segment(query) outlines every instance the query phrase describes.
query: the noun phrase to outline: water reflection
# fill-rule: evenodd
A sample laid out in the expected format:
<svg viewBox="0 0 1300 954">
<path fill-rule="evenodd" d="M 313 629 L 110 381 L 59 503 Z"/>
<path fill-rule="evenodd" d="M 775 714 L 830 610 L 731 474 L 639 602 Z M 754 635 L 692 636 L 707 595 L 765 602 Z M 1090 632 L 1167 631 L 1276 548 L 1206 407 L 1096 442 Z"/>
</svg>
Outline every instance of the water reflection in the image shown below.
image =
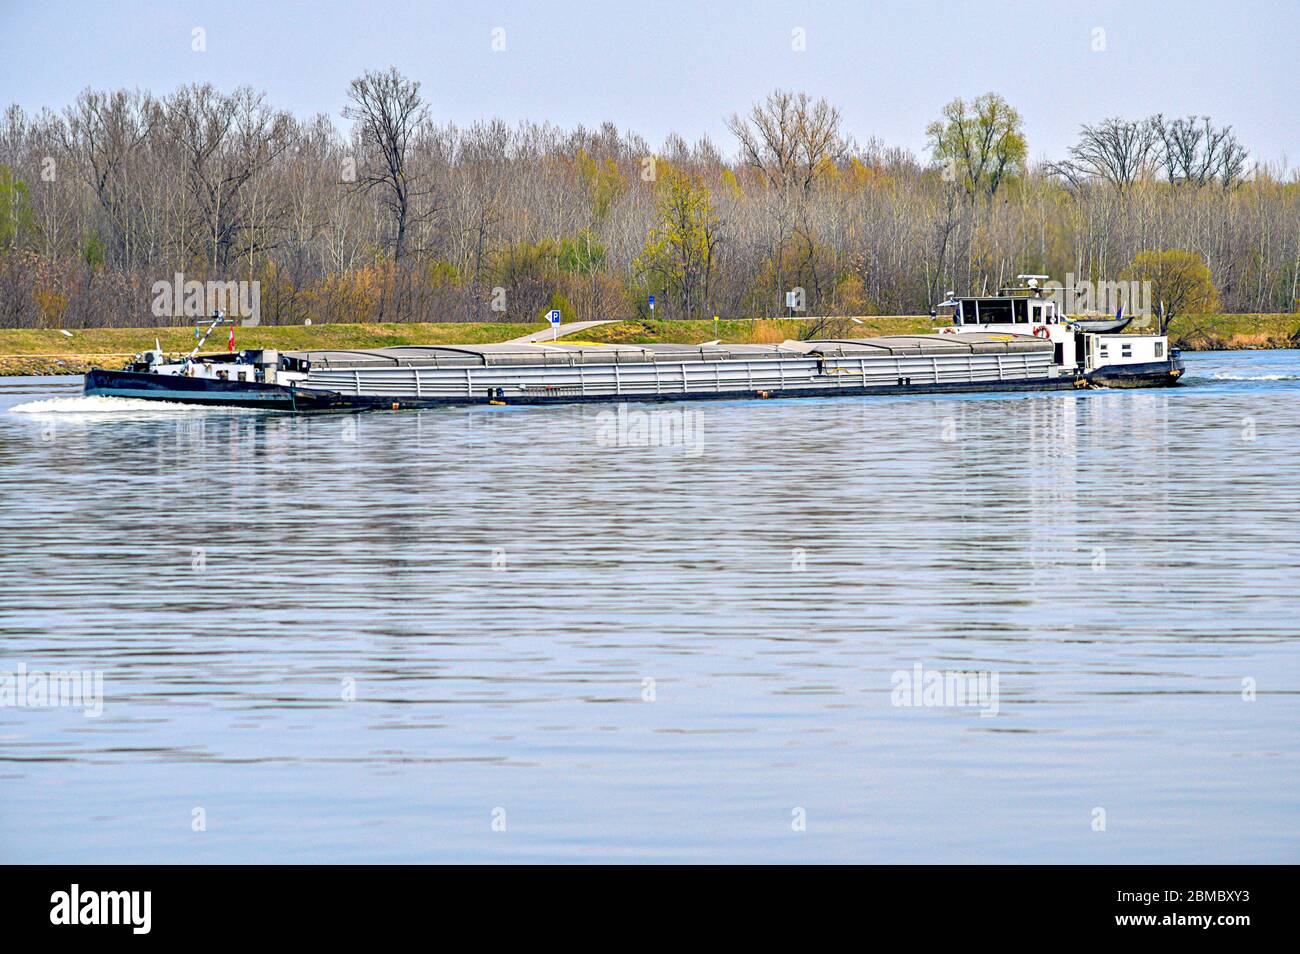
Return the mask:
<svg viewBox="0 0 1300 954">
<path fill-rule="evenodd" d="M 0 708 L 0 855 L 7 860 L 73 857 L 89 840 L 104 861 L 159 857 L 212 861 L 259 857 L 254 843 L 284 859 L 583 858 L 1110 860 L 1206 858 L 1208 830 L 1235 860 L 1296 859 L 1300 835 L 1293 804 L 1296 655 L 1296 381 L 1255 378 L 1257 356 L 1194 356 L 1191 386 L 1170 391 L 739 402 L 692 405 L 700 447 L 603 439 L 601 408 L 496 408 L 327 416 L 192 412 L 0 414 L 0 649 L 30 667 L 102 670 L 106 699 L 100 719 L 60 709 Z M 998 672 L 1001 698 L 996 718 L 962 708 L 900 709 L 890 704 L 891 673 L 925 667 Z M 0 383 L 0 406 L 60 397 L 58 383 Z M 222 821 L 196 840 L 188 816 L 198 803 Z M 494 806 L 509 808 L 511 836 L 494 840 L 486 819 Z M 1093 806 L 1108 805 L 1112 828 L 1100 841 L 1088 824 Z M 806 838 L 790 833 L 792 807 L 808 809 Z M 1244 678 L 1258 681 L 1258 701 L 1242 701 Z"/>
</svg>

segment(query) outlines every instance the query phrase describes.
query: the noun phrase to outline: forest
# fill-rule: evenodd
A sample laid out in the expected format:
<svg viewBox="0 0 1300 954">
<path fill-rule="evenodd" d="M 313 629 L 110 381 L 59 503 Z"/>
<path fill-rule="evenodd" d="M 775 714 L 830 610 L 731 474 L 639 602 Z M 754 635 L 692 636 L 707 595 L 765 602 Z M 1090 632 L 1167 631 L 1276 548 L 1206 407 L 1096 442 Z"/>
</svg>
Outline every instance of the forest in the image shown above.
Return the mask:
<svg viewBox="0 0 1300 954">
<path fill-rule="evenodd" d="M 671 137 L 657 147 L 615 124 L 564 130 L 544 122 L 448 124 L 419 84 L 390 68 L 353 79 L 342 116 L 296 117 L 247 86 L 227 92 L 197 83 L 166 93 L 85 90 L 67 107 L 31 115 L 12 105 L 0 117 L 0 328 L 87 328 L 191 323 L 189 315 L 158 312 L 156 287 L 175 280 L 258 283 L 261 323 L 528 321 L 555 307 L 569 320 L 645 317 L 653 294 L 658 318 L 762 318 L 789 314 L 787 294 L 797 289 L 800 314 L 851 316 L 925 314 L 950 291 L 994 291 L 1023 272 L 1094 281 L 1153 280 L 1168 312 L 1292 312 L 1300 292 L 1300 177 L 1292 170 L 1255 164 L 1224 117 L 1081 117 L 1076 144 L 1055 161 L 1032 161 L 1021 115 L 996 92 L 950 102 L 927 122 L 925 156 L 850 133 L 832 101 L 782 89 L 728 117 L 729 143 Z"/>
</svg>

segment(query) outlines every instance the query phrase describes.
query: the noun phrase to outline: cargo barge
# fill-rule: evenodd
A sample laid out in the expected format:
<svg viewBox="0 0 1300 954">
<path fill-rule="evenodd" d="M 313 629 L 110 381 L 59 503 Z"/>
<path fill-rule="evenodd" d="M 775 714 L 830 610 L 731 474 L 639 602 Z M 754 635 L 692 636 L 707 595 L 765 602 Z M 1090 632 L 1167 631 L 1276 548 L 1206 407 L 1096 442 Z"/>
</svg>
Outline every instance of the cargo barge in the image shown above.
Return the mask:
<svg viewBox="0 0 1300 954">
<path fill-rule="evenodd" d="M 1114 333 L 1124 319 L 1102 322 L 1096 327 L 1058 315 L 1055 302 L 1040 295 L 952 298 L 939 307 L 951 322 L 936 333 L 853 339 L 790 340 L 777 345 L 729 344 L 573 344 L 518 341 L 484 345 L 405 346 L 353 351 L 333 350 L 293 352 L 250 350 L 169 358 L 158 349 L 142 354 L 124 370 L 94 369 L 85 376 L 85 394 L 298 411 L 413 408 L 481 404 L 541 404 L 620 401 L 661 401 L 943 392 L 1048 390 L 1094 387 L 1145 387 L 1175 385 L 1184 369 L 1164 336 Z M 223 320 L 217 316 L 207 333 Z"/>
</svg>

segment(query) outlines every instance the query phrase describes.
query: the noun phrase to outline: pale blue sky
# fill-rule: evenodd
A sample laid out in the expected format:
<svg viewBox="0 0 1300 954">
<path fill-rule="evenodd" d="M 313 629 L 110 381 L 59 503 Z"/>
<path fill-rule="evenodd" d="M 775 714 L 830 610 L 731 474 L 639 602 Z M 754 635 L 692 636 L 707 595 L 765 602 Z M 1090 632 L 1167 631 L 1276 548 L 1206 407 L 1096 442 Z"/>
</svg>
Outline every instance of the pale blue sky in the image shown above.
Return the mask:
<svg viewBox="0 0 1300 954">
<path fill-rule="evenodd" d="M 925 127 L 948 99 L 996 89 L 1022 112 L 1033 158 L 1060 157 L 1082 123 L 1110 115 L 1205 114 L 1234 127 L 1257 161 L 1300 163 L 1300 0 L 1072 2 L 818 2 L 685 3 L 662 0 L 571 2 L 272 2 L 83 2 L 0 0 L 0 104 L 62 108 L 84 87 L 137 87 L 161 94 L 190 81 L 210 81 L 226 90 L 244 82 L 267 92 L 270 102 L 301 115 L 326 111 L 338 124 L 348 81 L 363 70 L 394 65 L 421 82 L 437 117 L 463 123 L 490 116 L 549 120 L 565 127 L 611 120 L 658 143 L 673 129 L 690 140 L 707 133 L 729 155 L 735 147 L 722 121 L 778 85 L 827 96 L 842 109 L 850 133 L 921 151 Z M 191 51 L 192 28 L 206 29 L 207 52 Z M 792 51 L 791 30 L 806 30 L 807 51 Z M 506 51 L 492 52 L 492 29 L 505 29 Z M 1097 29 L 1105 30 L 1105 51 L 1092 51 Z"/>
</svg>

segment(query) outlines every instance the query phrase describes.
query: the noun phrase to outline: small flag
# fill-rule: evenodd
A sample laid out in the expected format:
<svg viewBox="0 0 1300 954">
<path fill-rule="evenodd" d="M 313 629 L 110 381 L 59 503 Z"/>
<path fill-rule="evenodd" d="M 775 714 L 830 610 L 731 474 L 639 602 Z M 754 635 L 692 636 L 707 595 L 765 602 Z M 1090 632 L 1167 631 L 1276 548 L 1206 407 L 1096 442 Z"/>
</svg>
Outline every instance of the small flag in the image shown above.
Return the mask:
<svg viewBox="0 0 1300 954">
<path fill-rule="evenodd" d="M 235 349 L 235 338 L 234 325 L 232 322 L 230 329 L 228 343 L 228 353 L 232 353 Z"/>
</svg>

